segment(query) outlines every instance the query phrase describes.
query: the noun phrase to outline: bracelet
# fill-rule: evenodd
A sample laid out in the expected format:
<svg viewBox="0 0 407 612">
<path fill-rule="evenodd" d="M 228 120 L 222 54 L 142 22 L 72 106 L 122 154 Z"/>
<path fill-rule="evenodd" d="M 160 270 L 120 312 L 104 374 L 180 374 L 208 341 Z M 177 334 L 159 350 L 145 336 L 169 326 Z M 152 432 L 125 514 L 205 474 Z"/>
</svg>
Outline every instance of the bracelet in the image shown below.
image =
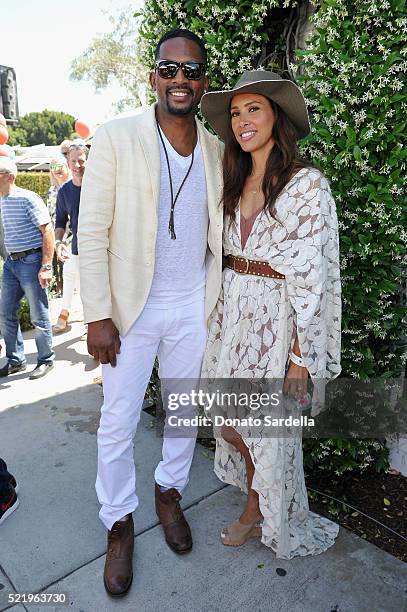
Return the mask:
<svg viewBox="0 0 407 612">
<path fill-rule="evenodd" d="M 290 351 L 289 356 L 290 360 L 295 364 L 300 367 L 305 367 L 304 364 L 302 357 L 300 357 L 297 355 L 292 351 Z"/>
<path fill-rule="evenodd" d="M 48 271 L 52 270 L 52 264 L 44 264 L 41 266 L 41 270 L 45 270 Z"/>
</svg>

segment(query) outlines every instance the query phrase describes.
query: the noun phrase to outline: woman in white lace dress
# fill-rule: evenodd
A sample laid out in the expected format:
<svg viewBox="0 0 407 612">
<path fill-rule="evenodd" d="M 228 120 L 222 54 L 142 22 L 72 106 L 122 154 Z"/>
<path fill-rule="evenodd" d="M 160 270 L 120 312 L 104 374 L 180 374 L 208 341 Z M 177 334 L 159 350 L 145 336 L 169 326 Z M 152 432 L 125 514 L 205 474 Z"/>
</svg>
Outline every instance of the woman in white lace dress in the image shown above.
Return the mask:
<svg viewBox="0 0 407 612">
<path fill-rule="evenodd" d="M 340 373 L 340 340 L 341 308 L 338 239 L 336 210 L 328 183 L 323 174 L 299 157 L 296 141 L 309 133 L 309 123 L 304 98 L 296 85 L 271 72 L 251 71 L 244 74 L 232 90 L 207 93 L 202 100 L 202 112 L 225 143 L 223 204 L 225 212 L 223 247 L 226 258 L 221 295 L 209 321 L 209 334 L 202 376 L 209 379 L 284 379 L 284 392 L 299 402 L 306 392 L 308 376 L 314 381 L 334 378 Z M 272 548 L 278 557 L 287 558 L 320 553 L 333 544 L 339 530 L 336 524 L 309 511 L 303 468 L 301 434 L 284 437 L 273 437 L 261 430 L 239 425 L 225 426 L 218 433 L 215 458 L 215 472 L 222 481 L 239 487 L 248 494 L 245 510 L 238 520 L 224 528 L 221 534 L 223 545 L 239 546 L 251 537 L 261 537 L 262 543 Z"/>
</svg>

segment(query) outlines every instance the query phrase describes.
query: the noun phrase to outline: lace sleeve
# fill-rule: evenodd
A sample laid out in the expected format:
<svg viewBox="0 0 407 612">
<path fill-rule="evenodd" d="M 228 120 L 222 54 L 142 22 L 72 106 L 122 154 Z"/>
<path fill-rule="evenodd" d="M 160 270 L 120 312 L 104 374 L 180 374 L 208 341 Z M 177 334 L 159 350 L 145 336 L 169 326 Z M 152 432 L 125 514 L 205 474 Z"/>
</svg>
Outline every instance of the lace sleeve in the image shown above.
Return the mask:
<svg viewBox="0 0 407 612">
<path fill-rule="evenodd" d="M 287 295 L 296 316 L 296 327 L 302 357 L 311 377 L 325 379 L 335 378 L 340 372 L 341 322 L 341 296 L 339 258 L 338 228 L 335 204 L 327 181 L 319 171 L 313 169 L 307 171 L 298 180 L 294 180 L 280 199 L 276 208 L 276 215 L 281 224 L 276 232 L 278 239 L 275 256 L 271 263 L 276 269 L 286 275 Z"/>
</svg>

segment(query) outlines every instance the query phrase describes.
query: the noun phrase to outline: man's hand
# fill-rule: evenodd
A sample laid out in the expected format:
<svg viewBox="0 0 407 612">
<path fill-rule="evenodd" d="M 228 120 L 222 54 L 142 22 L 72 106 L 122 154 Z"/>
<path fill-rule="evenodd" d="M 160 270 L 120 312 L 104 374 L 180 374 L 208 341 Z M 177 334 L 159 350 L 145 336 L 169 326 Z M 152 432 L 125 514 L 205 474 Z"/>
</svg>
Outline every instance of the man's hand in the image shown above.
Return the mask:
<svg viewBox="0 0 407 612">
<path fill-rule="evenodd" d="M 307 393 L 308 372 L 307 368 L 299 366 L 292 362 L 290 362 L 283 386 L 283 393 L 298 401 L 305 400 Z"/>
<path fill-rule="evenodd" d="M 56 250 L 56 254 L 59 261 L 64 262 L 70 258 L 70 254 L 68 249 L 67 249 L 66 245 L 61 242 L 60 241 L 57 245 Z"/>
<path fill-rule="evenodd" d="M 48 285 L 52 280 L 52 270 L 44 270 L 40 269 L 38 273 L 38 279 L 40 284 L 42 288 L 46 288 Z"/>
<path fill-rule="evenodd" d="M 110 363 L 112 367 L 115 367 L 117 362 L 116 356 L 120 351 L 121 342 L 118 331 L 111 318 L 93 322 L 88 324 L 87 341 L 88 352 L 97 360 L 104 364 Z"/>
</svg>

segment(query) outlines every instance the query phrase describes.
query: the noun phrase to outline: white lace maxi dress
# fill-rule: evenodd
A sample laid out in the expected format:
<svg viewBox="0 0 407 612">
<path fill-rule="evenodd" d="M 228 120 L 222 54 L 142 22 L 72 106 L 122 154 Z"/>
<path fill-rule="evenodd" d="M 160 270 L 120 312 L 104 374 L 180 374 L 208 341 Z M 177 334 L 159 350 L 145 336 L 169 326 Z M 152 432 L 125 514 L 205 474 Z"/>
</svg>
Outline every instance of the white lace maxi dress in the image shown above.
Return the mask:
<svg viewBox="0 0 407 612">
<path fill-rule="evenodd" d="M 257 216 L 243 251 L 241 245 L 239 210 L 235 222 L 225 224 L 223 243 L 224 253 L 267 262 L 276 270 L 286 276 L 285 280 L 238 274 L 229 269 L 224 270 L 222 291 L 209 322 L 209 333 L 202 374 L 202 378 L 284 378 L 290 347 L 297 331 L 302 356 L 312 380 L 335 378 L 340 373 L 340 335 L 341 313 L 339 255 L 336 209 L 327 180 L 318 170 L 305 168 L 300 170 L 289 182 L 275 203 L 275 220 L 263 211 Z M 338 533 L 338 525 L 309 511 L 303 468 L 301 437 L 292 438 L 252 437 L 249 428 L 238 426 L 238 430 L 249 449 L 255 469 L 252 487 L 259 493 L 260 508 L 263 516 L 262 543 L 272 548 L 279 558 L 319 554 L 332 545 Z M 215 458 L 215 472 L 223 482 L 234 485 L 247 492 L 245 463 L 240 453 L 218 435 Z"/>
</svg>

